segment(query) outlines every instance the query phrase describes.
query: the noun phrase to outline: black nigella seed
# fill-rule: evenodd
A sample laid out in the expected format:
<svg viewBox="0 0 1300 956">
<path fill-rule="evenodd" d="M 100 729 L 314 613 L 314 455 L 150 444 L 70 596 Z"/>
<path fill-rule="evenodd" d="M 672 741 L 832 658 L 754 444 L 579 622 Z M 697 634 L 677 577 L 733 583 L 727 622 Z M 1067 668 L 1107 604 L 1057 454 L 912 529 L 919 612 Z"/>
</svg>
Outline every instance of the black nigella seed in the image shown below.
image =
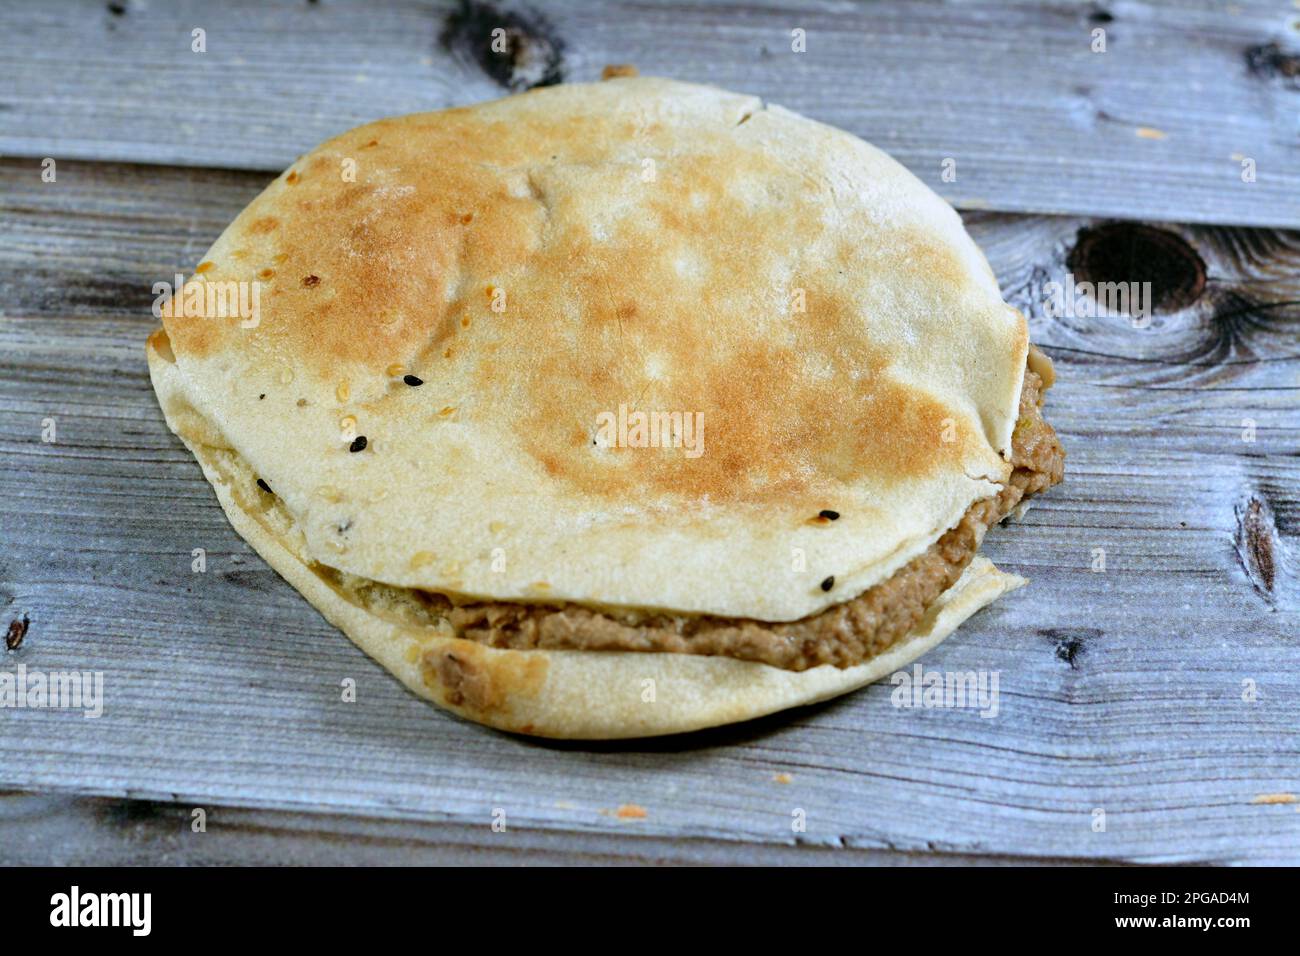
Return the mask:
<svg viewBox="0 0 1300 956">
<path fill-rule="evenodd" d="M 819 512 L 819 517 L 832 521 L 838 520 L 840 516 L 839 512 L 832 510 L 826 509 Z"/>
<path fill-rule="evenodd" d="M 834 585 L 835 580 L 834 576 L 829 576 L 821 582 L 820 588 L 825 592 L 829 592 Z"/>
<path fill-rule="evenodd" d="M 354 453 L 363 451 L 367 446 L 368 442 L 366 436 L 359 436 L 350 443 L 349 451 Z"/>
<path fill-rule="evenodd" d="M 403 377 L 403 382 L 409 386 L 413 387 L 417 387 L 423 384 L 423 380 L 414 375 L 408 374 Z"/>
<path fill-rule="evenodd" d="M 256 482 L 260 489 L 267 493 L 273 493 L 272 490 L 265 480 L 259 477 Z"/>
</svg>

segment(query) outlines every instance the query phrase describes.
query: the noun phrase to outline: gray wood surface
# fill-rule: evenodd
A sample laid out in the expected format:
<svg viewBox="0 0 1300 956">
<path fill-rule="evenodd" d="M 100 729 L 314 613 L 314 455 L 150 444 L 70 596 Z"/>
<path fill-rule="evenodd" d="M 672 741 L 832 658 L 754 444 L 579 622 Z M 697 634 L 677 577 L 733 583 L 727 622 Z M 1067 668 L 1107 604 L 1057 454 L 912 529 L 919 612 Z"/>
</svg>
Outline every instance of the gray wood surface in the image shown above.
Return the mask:
<svg viewBox="0 0 1300 956">
<path fill-rule="evenodd" d="M 1010 299 L 1030 315 L 1032 335 L 1056 359 L 1060 378 L 1047 407 L 1069 451 L 1067 481 L 985 545 L 993 560 L 1033 582 L 977 616 L 923 660 L 926 667 L 999 672 L 1000 714 L 893 708 L 887 684 L 820 706 L 681 738 L 604 745 L 551 743 L 510 737 L 460 721 L 413 698 L 301 601 L 231 530 L 196 465 L 161 420 L 142 359 L 152 283 L 188 266 L 269 177 L 261 173 L 61 162 L 57 184 L 42 183 L 35 161 L 0 161 L 0 621 L 31 619 L 19 649 L 0 653 L 0 669 L 103 671 L 107 704 L 98 720 L 58 710 L 0 710 L 0 788 L 48 794 L 0 799 L 0 861 L 347 861 L 781 862 L 842 861 L 1117 861 L 1300 862 L 1300 806 L 1268 795 L 1300 793 L 1300 584 L 1300 233 L 1172 225 L 1206 262 L 1207 290 L 1197 303 L 1136 330 L 1126 318 L 1049 318 L 1042 307 L 1043 283 L 1062 279 L 1085 218 L 973 213 L 966 216 Z M 214 825 L 199 844 L 183 834 L 190 807 L 209 807 Z M 357 680 L 358 702 L 341 702 L 339 681 Z M 207 573 L 191 572 L 191 549 L 207 549 Z M 41 441 L 42 419 L 57 419 L 58 441 Z M 506 811 L 507 833 L 490 831 L 494 809 Z M 1106 572 L 1092 572 L 1095 548 L 1106 549 Z M 807 832 L 792 832 L 793 811 L 806 812 Z M 1258 700 L 1242 700 L 1245 680 L 1256 682 Z M 1106 811 L 1106 831 L 1093 831 L 1094 810 Z M 1254 442 L 1242 441 L 1244 421 L 1255 422 Z M 65 845 L 74 831 L 90 850 Z"/>
<path fill-rule="evenodd" d="M 514 2 L 264 2 L 48 0 L 0 6 L 0 153 L 28 157 L 78 158 L 278 171 L 326 137 L 376 117 L 489 99 L 550 76 L 593 81 L 606 64 L 634 63 L 644 72 L 751 92 L 862 136 L 886 149 L 959 207 L 1300 227 L 1300 11 L 1286 0 L 1094 0 L 864 3 L 773 0 L 732 3 L 550 0 L 527 6 Z M 485 49 L 496 26 L 509 31 L 510 51 L 498 55 Z M 792 29 L 806 30 L 806 53 L 792 53 Z M 1242 182 L 1242 157 L 1256 161 L 1257 181 Z M 193 29 L 205 30 L 206 53 L 191 51 Z M 1106 52 L 1092 52 L 1093 30 L 1106 30 Z M 956 160 L 956 182 L 940 178 L 946 158 Z"/>
<path fill-rule="evenodd" d="M 1017 865 L 1027 858 L 881 850 L 857 847 L 763 844 L 690 835 L 644 836 L 629 828 L 577 833 L 553 828 L 491 830 L 487 825 L 376 818 L 349 814 L 302 813 L 206 805 L 205 830 L 194 831 L 194 806 L 138 799 L 0 793 L 0 840 L 6 863 L 21 865 L 635 865 L 650 863 L 662 865 Z M 1033 865 L 1062 865 L 1070 861 L 1033 858 Z"/>
</svg>

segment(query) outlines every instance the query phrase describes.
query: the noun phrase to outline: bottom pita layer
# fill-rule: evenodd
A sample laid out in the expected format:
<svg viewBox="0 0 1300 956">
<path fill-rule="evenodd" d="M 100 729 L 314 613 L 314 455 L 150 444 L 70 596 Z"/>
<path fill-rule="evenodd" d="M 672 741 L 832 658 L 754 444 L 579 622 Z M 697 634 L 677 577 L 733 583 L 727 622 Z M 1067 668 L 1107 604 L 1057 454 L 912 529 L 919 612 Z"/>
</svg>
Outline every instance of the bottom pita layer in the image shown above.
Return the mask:
<svg viewBox="0 0 1300 956">
<path fill-rule="evenodd" d="M 237 502 L 233 486 L 237 481 L 251 486 L 254 476 L 238 474 L 233 453 L 194 441 L 176 426 L 171 398 L 182 399 L 176 367 L 157 354 L 150 344 L 150 369 L 170 425 L 195 455 L 233 527 L 269 564 L 353 642 L 402 681 L 414 693 L 464 717 L 506 731 L 556 738 L 608 739 L 666 735 L 751 719 L 795 706 L 819 702 L 862 687 L 906 665 L 950 635 L 966 618 L 1025 580 L 1003 572 L 977 554 L 955 585 L 942 594 L 909 636 L 871 660 L 845 670 L 825 665 L 798 672 L 727 658 L 685 654 L 607 651 L 498 650 L 455 637 L 449 626 L 413 626 L 393 621 L 347 599 L 344 591 L 303 560 L 284 537 Z"/>
</svg>

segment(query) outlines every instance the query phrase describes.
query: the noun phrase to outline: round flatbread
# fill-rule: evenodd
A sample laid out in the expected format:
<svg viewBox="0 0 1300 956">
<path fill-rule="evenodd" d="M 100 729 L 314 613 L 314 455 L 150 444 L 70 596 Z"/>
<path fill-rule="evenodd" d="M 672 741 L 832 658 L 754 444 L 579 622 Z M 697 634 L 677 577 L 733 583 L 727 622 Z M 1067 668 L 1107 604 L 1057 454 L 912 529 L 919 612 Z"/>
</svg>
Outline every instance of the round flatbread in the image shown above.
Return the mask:
<svg viewBox="0 0 1300 956">
<path fill-rule="evenodd" d="M 994 276 L 953 210 L 897 163 L 859 139 L 749 97 L 666 80 L 632 79 L 548 88 L 474 107 L 381 120 L 327 141 L 276 179 L 225 231 L 169 306 L 149 349 L 151 374 L 169 423 L 195 453 L 236 529 L 328 618 L 417 692 L 477 720 L 512 730 L 556 736 L 615 737 L 680 731 L 754 716 L 855 688 L 910 660 L 1017 581 L 977 558 L 903 639 L 854 666 L 777 667 L 727 656 L 645 650 L 502 649 L 463 639 L 447 606 L 577 607 L 618 621 L 732 619 L 775 625 L 812 619 L 889 580 L 1006 484 L 1029 345 L 1024 318 L 1002 301 Z"/>
</svg>

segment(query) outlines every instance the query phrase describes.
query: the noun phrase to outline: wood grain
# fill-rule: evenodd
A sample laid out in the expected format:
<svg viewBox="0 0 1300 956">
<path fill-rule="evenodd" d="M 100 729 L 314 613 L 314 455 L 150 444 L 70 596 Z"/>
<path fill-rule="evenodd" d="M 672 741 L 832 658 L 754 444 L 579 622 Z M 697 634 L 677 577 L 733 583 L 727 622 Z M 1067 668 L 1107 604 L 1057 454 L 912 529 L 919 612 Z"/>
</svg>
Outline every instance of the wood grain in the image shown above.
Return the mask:
<svg viewBox="0 0 1300 956">
<path fill-rule="evenodd" d="M 546 829 L 493 831 L 490 826 L 317 813 L 302 813 L 210 805 L 203 807 L 144 800 L 10 793 L 0 793 L 0 843 L 5 849 L 5 863 L 17 865 L 256 865 L 260 866 L 487 865 L 814 865 L 818 866 L 1015 865 L 1026 858 L 902 852 L 848 847 L 762 845 L 694 836 L 650 837 L 629 832 L 593 833 Z M 204 810 L 204 831 L 195 832 L 195 809 Z M 1033 859 L 1034 865 L 1060 865 L 1073 861 Z"/>
<path fill-rule="evenodd" d="M 635 63 L 643 73 L 715 84 L 756 94 L 862 136 L 883 147 L 958 207 L 1300 227 L 1300 12 L 1282 0 L 1137 0 L 1027 4 L 1016 0 L 939 3 L 760 0 L 744 3 L 553 0 L 537 4 L 405 0 L 382 4 L 345 0 L 315 4 L 242 0 L 216 6 L 201 0 L 154 3 L 51 0 L 0 8 L 0 153 L 33 158 L 114 160 L 277 171 L 329 136 L 378 117 L 490 99 L 546 79 L 594 81 L 606 64 Z M 507 53 L 495 54 L 486 48 L 498 26 L 510 37 Z M 793 29 L 806 30 L 806 53 L 791 52 Z M 1242 158 L 1255 161 L 1257 181 L 1242 182 Z M 206 53 L 191 52 L 194 29 L 205 29 Z M 1106 53 L 1092 52 L 1093 30 L 1106 30 Z M 956 160 L 956 181 L 941 178 L 944 159 Z"/>
<path fill-rule="evenodd" d="M 326 623 L 234 535 L 190 455 L 164 426 L 142 360 L 152 283 L 187 268 L 268 177 L 261 174 L 66 162 L 52 185 L 25 159 L 0 162 L 0 556 L 0 625 L 27 614 L 31 629 L 0 667 L 104 672 L 106 713 L 91 721 L 72 711 L 0 710 L 0 787 L 125 800 L 250 809 L 242 821 L 346 842 L 359 860 L 638 859 L 797 862 L 792 853 L 849 849 L 863 859 L 1300 862 L 1300 815 L 1292 805 L 1252 803 L 1260 793 L 1299 793 L 1300 455 L 1300 234 L 1172 225 L 1203 257 L 1210 277 L 1202 300 L 1139 331 L 1125 318 L 1049 318 L 1042 307 L 1044 283 L 1062 278 L 1076 235 L 1093 220 L 977 213 L 967 217 L 1010 299 L 1029 313 L 1034 337 L 1057 359 L 1059 378 L 1047 408 L 1069 451 L 1067 481 L 986 543 L 991 558 L 1033 582 L 977 616 L 924 660 L 926 668 L 998 671 L 1001 709 L 991 720 L 972 710 L 898 710 L 880 685 L 832 703 L 686 737 L 618 745 L 560 744 L 506 737 L 439 712 L 413 698 Z M 206 850 L 176 848 L 174 807 L 133 843 L 133 810 L 100 812 L 94 803 L 49 804 L 27 797 L 53 833 L 91 819 L 103 832 L 87 839 L 107 859 L 267 860 L 282 851 L 314 860 L 344 859 L 303 836 L 233 837 Z M 17 825 L 0 814 L 0 861 L 54 858 L 2 836 Z M 493 810 L 505 810 L 513 837 L 490 832 Z M 207 573 L 191 572 L 192 548 L 206 549 Z M 339 682 L 355 678 L 359 700 L 343 703 Z M 57 420 L 57 442 L 40 440 L 46 418 Z M 619 817 L 624 804 L 645 808 L 643 820 Z M 792 832 L 794 811 L 806 812 L 807 832 Z M 1094 809 L 1106 811 L 1106 832 L 1093 832 Z M 1092 571 L 1097 547 L 1105 550 L 1105 573 Z M 457 850 L 429 848 L 446 837 Z"/>
</svg>

